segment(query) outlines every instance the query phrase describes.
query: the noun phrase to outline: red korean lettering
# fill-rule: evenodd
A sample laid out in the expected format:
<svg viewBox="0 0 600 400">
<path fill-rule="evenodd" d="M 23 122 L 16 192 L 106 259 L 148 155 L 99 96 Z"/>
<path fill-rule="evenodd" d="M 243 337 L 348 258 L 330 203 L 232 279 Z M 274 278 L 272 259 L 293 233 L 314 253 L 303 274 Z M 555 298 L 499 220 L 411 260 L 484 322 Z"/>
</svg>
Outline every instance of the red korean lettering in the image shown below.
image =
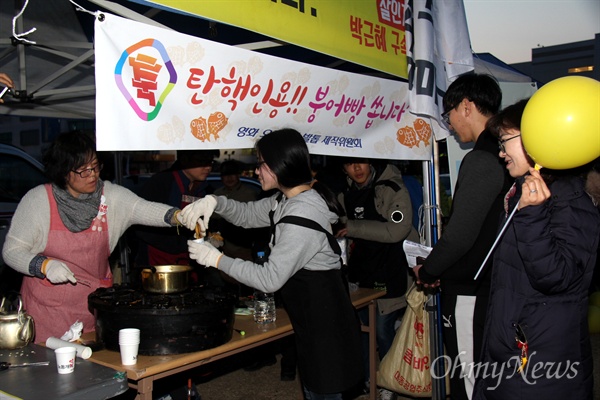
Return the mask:
<svg viewBox="0 0 600 400">
<path fill-rule="evenodd" d="M 363 26 L 362 19 L 357 17 L 351 16 L 350 17 L 350 32 L 352 33 L 352 37 L 357 38 L 359 42 L 362 46 L 362 30 Z"/>
<path fill-rule="evenodd" d="M 373 119 L 378 117 L 379 115 L 377 110 L 383 106 L 383 96 L 377 96 L 371 105 L 371 111 L 367 112 L 367 114 L 368 118 Z"/>
<path fill-rule="evenodd" d="M 309 116 L 308 121 L 309 123 L 314 121 L 316 111 L 317 111 L 326 106 L 326 102 L 321 102 L 327 97 L 329 90 L 329 86 L 324 87 L 318 87 L 315 97 L 315 102 L 312 101 L 307 104 L 313 109 L 312 114 Z"/>
<path fill-rule="evenodd" d="M 302 102 L 308 90 L 308 87 L 297 86 L 291 101 L 290 100 L 290 104 L 296 104 L 300 105 Z M 298 108 L 294 108 L 290 107 L 286 112 L 296 114 Z"/>
<path fill-rule="evenodd" d="M 374 47 L 374 42 L 373 27 L 373 23 L 369 21 L 365 21 L 364 24 L 367 28 L 365 32 L 363 32 L 363 36 L 365 39 L 365 46 L 368 47 Z"/>
<path fill-rule="evenodd" d="M 157 63 L 157 59 L 151 56 L 139 53 L 134 57 L 128 57 L 129 64 L 132 68 L 133 71 L 132 86 L 137 88 L 137 99 L 147 99 L 150 106 L 156 106 L 155 92 L 157 88 L 157 84 L 158 74 L 163 66 Z"/>
<path fill-rule="evenodd" d="M 242 101 L 244 100 L 250 91 L 251 85 L 251 79 L 250 75 L 246 75 L 245 79 L 241 77 L 237 80 L 237 83 L 232 95 L 233 99 L 228 101 L 232 104 L 232 111 L 236 109 L 237 105 L 237 100 Z"/>
<path fill-rule="evenodd" d="M 386 33 L 386 29 L 385 27 L 378 24 L 376 25 L 375 26 L 375 44 L 377 48 L 378 49 L 387 52 Z"/>
<path fill-rule="evenodd" d="M 403 356 L 403 359 L 407 364 L 412 365 L 413 354 L 412 350 L 413 349 L 407 348 Z"/>
</svg>

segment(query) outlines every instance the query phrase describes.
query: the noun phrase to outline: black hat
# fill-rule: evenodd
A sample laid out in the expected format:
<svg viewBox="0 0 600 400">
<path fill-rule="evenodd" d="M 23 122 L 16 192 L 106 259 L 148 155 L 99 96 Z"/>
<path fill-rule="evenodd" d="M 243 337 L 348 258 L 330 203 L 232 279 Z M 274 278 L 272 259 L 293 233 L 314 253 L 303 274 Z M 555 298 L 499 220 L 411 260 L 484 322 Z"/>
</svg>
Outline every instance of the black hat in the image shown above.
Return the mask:
<svg viewBox="0 0 600 400">
<path fill-rule="evenodd" d="M 234 160 L 227 160 L 229 161 L 225 161 L 221 164 L 220 171 L 221 176 L 232 175 L 237 175 L 241 174 L 241 167 L 238 161 Z"/>
</svg>

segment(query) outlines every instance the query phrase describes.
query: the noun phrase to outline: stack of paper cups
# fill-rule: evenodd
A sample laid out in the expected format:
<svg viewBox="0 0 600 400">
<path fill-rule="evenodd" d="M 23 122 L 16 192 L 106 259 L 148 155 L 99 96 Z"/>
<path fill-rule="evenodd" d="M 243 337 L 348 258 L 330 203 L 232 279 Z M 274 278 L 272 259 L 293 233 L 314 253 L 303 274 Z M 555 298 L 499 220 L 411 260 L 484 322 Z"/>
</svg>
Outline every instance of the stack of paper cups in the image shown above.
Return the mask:
<svg viewBox="0 0 600 400">
<path fill-rule="evenodd" d="M 119 330 L 119 340 L 121 359 L 123 365 L 131 365 L 136 364 L 140 340 L 140 330 L 135 328 L 127 328 Z"/>
<path fill-rule="evenodd" d="M 83 359 L 87 359 L 91 357 L 92 353 L 92 348 L 79 344 L 66 341 L 53 337 L 49 337 L 46 342 L 46 347 L 53 349 L 57 349 L 61 347 L 74 347 L 77 352 L 77 356 Z"/>
</svg>

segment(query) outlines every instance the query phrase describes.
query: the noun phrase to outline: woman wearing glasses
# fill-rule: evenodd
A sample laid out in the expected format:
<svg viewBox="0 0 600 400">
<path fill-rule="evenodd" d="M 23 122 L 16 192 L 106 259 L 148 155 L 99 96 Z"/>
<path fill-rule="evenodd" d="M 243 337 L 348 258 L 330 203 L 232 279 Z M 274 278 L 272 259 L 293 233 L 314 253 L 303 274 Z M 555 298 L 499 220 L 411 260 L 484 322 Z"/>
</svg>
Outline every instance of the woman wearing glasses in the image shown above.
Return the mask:
<svg viewBox="0 0 600 400">
<path fill-rule="evenodd" d="M 281 129 L 262 137 L 256 145 L 259 162 L 255 168 L 264 191 L 275 189 L 279 193 L 258 201 L 243 203 L 221 196 L 208 196 L 185 207 L 181 214 L 182 221 L 188 228 L 200 223 L 207 227 L 210 216 L 215 212 L 234 225 L 250 228 L 272 227 L 269 259 L 263 264 L 228 257 L 206 242 L 200 243 L 189 242 L 190 256 L 204 266 L 217 268 L 242 283 L 265 292 L 281 291 L 281 296 L 295 333 L 299 371 L 307 400 L 341 400 L 343 392 L 361 381 L 363 374 L 359 322 L 351 302 L 347 285 L 341 271 L 339 248 L 333 234 L 331 225 L 336 223 L 343 210 L 333 194 L 324 185 L 313 181 L 308 148 L 301 134 L 293 129 Z"/>
<path fill-rule="evenodd" d="M 33 188 L 21 200 L 14 215 L 3 249 L 3 258 L 7 265 L 24 274 L 21 292 L 27 312 L 33 316 L 36 328 L 35 342 L 45 341 L 49 336 L 60 337 L 77 321 L 82 321 L 84 332 L 94 331 L 94 316 L 88 311 L 87 296 L 98 288 L 112 286 L 112 276 L 108 260 L 120 237 L 130 225 L 136 224 L 166 227 L 176 225 L 177 208 L 162 204 L 145 201 L 127 189 L 101 180 L 99 174 L 102 167 L 98 160 L 94 141 L 84 133 L 71 132 L 59 135 L 44 154 L 43 161 L 50 183 Z"/>
<path fill-rule="evenodd" d="M 588 165 L 569 170 L 536 170 L 521 141 L 521 119 L 527 99 L 506 108 L 488 121 L 487 128 L 499 138 L 500 157 L 504 159 L 508 173 L 517 180 L 505 198 L 506 217 L 517 208 L 495 251 L 490 300 L 487 316 L 482 355 L 482 362 L 474 395 L 474 399 L 592 399 L 592 358 L 587 324 L 588 292 L 595 265 L 600 233 L 600 216 L 598 208 L 600 175 Z"/>
</svg>

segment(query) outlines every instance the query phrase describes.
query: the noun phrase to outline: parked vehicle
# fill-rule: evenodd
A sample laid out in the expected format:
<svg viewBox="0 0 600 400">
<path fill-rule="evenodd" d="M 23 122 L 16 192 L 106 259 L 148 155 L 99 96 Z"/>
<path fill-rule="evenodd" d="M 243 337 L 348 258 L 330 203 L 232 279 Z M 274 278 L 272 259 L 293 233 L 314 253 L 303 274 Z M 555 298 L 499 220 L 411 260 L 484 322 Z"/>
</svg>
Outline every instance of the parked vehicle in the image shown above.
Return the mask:
<svg viewBox="0 0 600 400">
<path fill-rule="evenodd" d="M 42 164 L 37 160 L 19 148 L 10 145 L 0 144 L 0 249 L 2 248 L 14 213 L 22 197 L 31 189 L 36 186 L 47 182 L 44 172 Z M 0 294 L 4 294 L 8 290 L 18 290 L 20 287 L 21 275 L 5 265 L 4 261 L 0 256 Z"/>
</svg>

